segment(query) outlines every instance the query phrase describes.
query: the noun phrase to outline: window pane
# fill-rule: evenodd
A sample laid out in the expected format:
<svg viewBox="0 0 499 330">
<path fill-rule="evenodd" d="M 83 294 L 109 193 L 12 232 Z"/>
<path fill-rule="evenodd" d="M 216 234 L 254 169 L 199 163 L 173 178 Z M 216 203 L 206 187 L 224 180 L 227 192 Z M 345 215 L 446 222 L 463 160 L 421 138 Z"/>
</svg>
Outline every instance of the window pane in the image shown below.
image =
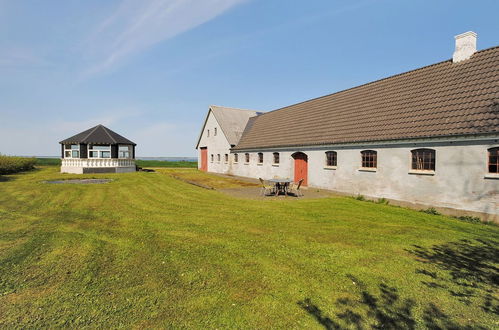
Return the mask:
<svg viewBox="0 0 499 330">
<path fill-rule="evenodd" d="M 119 151 L 129 151 L 129 146 L 119 146 Z"/>
<path fill-rule="evenodd" d="M 71 151 L 65 151 L 65 156 L 66 158 L 70 158 L 71 156 Z"/>
<path fill-rule="evenodd" d="M 238 162 L 238 154 L 234 154 L 234 162 Z"/>
<path fill-rule="evenodd" d="M 111 158 L 110 151 L 101 151 L 101 158 L 110 158 L 110 156 Z"/>
<path fill-rule="evenodd" d="M 89 157 L 92 158 L 98 158 L 98 152 L 96 151 L 90 151 L 89 153 Z"/>
<path fill-rule="evenodd" d="M 73 145 L 71 145 L 71 150 L 78 150 L 79 149 L 79 145 L 75 144 Z"/>
<path fill-rule="evenodd" d="M 99 146 L 96 145 L 92 146 L 93 151 L 94 150 L 97 150 L 110 151 L 111 147 L 109 145 L 103 146 Z"/>
<path fill-rule="evenodd" d="M 79 151 L 77 151 L 73 150 L 72 153 L 72 158 L 79 158 Z"/>
</svg>

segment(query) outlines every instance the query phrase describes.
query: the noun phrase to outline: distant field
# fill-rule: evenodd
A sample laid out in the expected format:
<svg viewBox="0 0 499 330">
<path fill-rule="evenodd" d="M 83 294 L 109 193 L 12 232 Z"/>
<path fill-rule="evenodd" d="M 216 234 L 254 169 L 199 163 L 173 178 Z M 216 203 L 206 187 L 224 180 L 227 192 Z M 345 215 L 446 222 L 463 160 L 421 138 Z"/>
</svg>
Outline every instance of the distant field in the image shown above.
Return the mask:
<svg viewBox="0 0 499 330">
<path fill-rule="evenodd" d="M 169 161 L 147 160 L 136 160 L 136 165 L 140 166 L 141 167 L 164 167 L 185 168 L 197 168 L 198 164 L 197 162 L 181 161 Z"/>
<path fill-rule="evenodd" d="M 197 162 L 183 161 L 170 161 L 148 160 L 136 160 L 136 165 L 143 167 L 156 167 L 179 168 L 197 168 Z M 36 158 L 36 165 L 47 166 L 54 165 L 58 166 L 61 164 L 61 160 L 58 158 Z"/>
<path fill-rule="evenodd" d="M 439 215 L 433 215 L 393 206 L 366 202 L 347 197 L 334 197 L 319 199 L 289 199 L 251 200 L 236 198 L 216 190 L 225 187 L 246 187 L 234 178 L 224 178 L 192 169 L 161 169 L 153 173 L 101 174 L 83 175 L 61 174 L 54 165 L 33 171 L 0 177 L 0 329 L 88 328 L 255 329 L 497 329 L 499 324 L 499 227 L 465 222 Z M 45 180 L 61 180 L 71 178 L 110 178 L 113 182 L 93 185 L 47 184 Z M 216 188 L 210 191 L 184 181 L 199 182 Z"/>
</svg>

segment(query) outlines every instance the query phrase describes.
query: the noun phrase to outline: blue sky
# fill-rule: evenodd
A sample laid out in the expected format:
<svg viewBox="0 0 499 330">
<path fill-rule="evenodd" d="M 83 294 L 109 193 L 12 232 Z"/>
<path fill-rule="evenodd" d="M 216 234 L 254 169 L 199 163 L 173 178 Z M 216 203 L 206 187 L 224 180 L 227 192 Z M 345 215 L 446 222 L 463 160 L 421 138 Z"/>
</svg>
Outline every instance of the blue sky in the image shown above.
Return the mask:
<svg viewBox="0 0 499 330">
<path fill-rule="evenodd" d="M 138 143 L 137 156 L 194 156 L 197 137 L 209 105 L 213 104 L 267 111 L 451 58 L 454 47 L 454 35 L 471 30 L 478 32 L 478 49 L 499 45 L 499 1 L 404 1 L 400 0 L 356 1 L 312 0 L 304 1 L 282 0 L 66 0 L 62 1 L 0 0 L 0 153 L 23 155 L 59 155 L 59 141 L 94 125 L 101 123 Z"/>
</svg>

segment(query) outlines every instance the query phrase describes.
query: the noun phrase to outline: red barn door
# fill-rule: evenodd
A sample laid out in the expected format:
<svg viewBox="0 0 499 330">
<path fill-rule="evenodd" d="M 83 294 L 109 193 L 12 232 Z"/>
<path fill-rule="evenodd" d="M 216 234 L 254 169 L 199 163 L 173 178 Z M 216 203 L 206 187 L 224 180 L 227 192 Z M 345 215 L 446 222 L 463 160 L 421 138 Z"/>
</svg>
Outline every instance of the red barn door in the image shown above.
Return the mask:
<svg viewBox="0 0 499 330">
<path fill-rule="evenodd" d="M 207 147 L 202 147 L 201 150 L 201 170 L 207 172 L 208 168 L 208 154 Z"/>
<path fill-rule="evenodd" d="M 294 162 L 294 181 L 297 182 L 302 179 L 304 180 L 302 184 L 303 186 L 307 186 L 308 184 L 308 156 L 305 154 L 300 152 L 296 152 L 298 153 L 293 154 Z"/>
</svg>

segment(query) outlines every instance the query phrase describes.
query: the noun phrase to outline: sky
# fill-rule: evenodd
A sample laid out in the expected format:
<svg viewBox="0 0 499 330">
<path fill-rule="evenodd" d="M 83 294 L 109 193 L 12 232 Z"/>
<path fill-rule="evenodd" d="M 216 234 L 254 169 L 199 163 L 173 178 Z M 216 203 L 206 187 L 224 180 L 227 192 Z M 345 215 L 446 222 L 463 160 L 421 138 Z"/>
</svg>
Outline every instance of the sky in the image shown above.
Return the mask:
<svg viewBox="0 0 499 330">
<path fill-rule="evenodd" d="M 269 111 L 451 58 L 454 48 L 454 35 L 472 30 L 478 34 L 478 50 L 499 45 L 499 1 L 419 0 L 191 0 L 72 0 L 56 1 L 34 0 L 0 0 L 0 154 L 55 157 L 60 151 L 59 141 L 100 123 L 137 143 L 137 157 L 187 157 L 196 155 L 195 146 L 208 109 L 211 104 L 264 111 Z"/>
</svg>

